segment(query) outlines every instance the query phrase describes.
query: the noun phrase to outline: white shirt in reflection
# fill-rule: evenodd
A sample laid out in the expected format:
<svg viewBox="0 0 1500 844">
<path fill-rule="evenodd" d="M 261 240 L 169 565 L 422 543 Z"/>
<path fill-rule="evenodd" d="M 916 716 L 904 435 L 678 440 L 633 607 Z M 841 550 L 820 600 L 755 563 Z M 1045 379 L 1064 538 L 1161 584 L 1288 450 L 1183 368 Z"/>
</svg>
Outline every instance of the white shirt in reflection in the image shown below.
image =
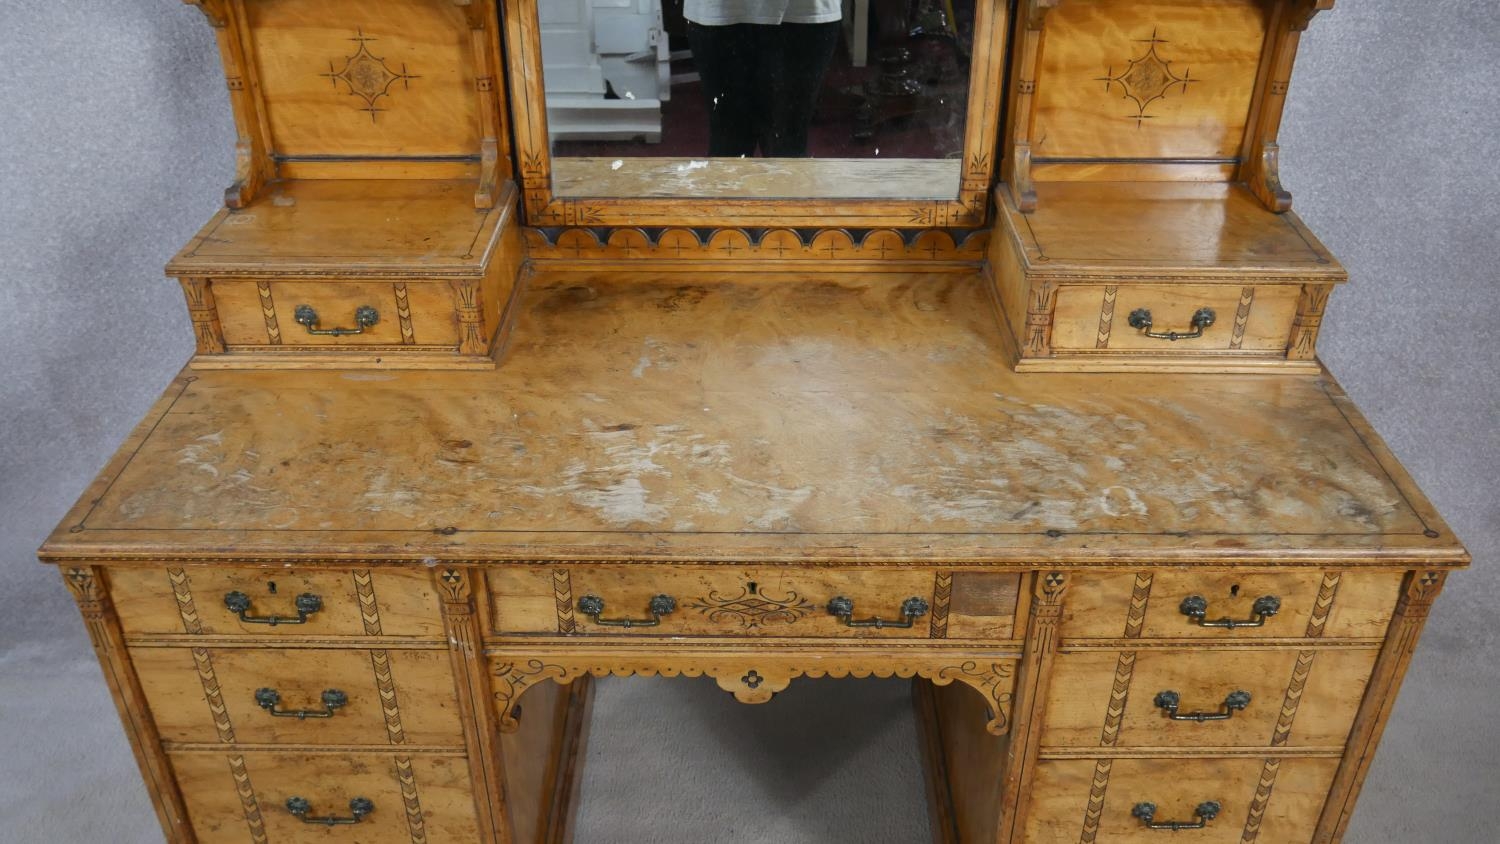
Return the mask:
<svg viewBox="0 0 1500 844">
<path fill-rule="evenodd" d="M 840 20 L 842 16 L 841 0 L 685 0 L 684 14 L 687 20 L 706 26 L 719 26 L 741 24 L 779 25 L 783 23 L 806 24 L 826 23 Z"/>
</svg>

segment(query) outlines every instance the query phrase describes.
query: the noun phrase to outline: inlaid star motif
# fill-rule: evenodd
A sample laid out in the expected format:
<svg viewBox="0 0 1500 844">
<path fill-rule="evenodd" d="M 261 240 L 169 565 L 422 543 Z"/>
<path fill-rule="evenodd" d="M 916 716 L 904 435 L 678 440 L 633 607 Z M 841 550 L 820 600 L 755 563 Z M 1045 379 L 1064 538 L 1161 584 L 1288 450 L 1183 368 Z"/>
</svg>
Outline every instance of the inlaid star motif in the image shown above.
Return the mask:
<svg viewBox="0 0 1500 844">
<path fill-rule="evenodd" d="M 1136 121 L 1138 129 L 1147 121 L 1155 117 L 1146 113 L 1149 106 L 1156 101 L 1164 98 L 1175 89 L 1180 93 L 1186 93 L 1189 84 L 1193 81 L 1188 70 L 1184 69 L 1180 76 L 1173 70 L 1171 62 L 1162 58 L 1158 51 L 1158 45 L 1170 43 L 1158 38 L 1158 32 L 1154 29 L 1151 38 L 1139 41 L 1149 46 L 1142 56 L 1131 60 L 1123 71 L 1116 75 L 1111 64 L 1107 76 L 1095 78 L 1106 83 L 1106 93 L 1114 93 L 1115 86 L 1119 85 L 1125 99 L 1132 100 L 1137 108 L 1137 112 L 1127 117 Z"/>
<path fill-rule="evenodd" d="M 329 62 L 329 72 L 321 75 L 331 79 L 336 91 L 342 82 L 347 88 L 349 94 L 361 98 L 366 106 L 360 110 L 370 113 L 372 122 L 376 120 L 378 113 L 385 110 L 376 105 L 381 99 L 390 96 L 391 89 L 399 81 L 405 89 L 410 89 L 410 80 L 421 77 L 407 73 L 407 66 L 403 63 L 399 72 L 392 70 L 386 63 L 385 59 L 374 55 L 368 50 L 368 43 L 377 40 L 363 35 L 362 30 L 358 30 L 356 37 L 349 39 L 359 44 L 355 54 L 345 58 L 343 68 L 337 68 L 334 61 Z"/>
</svg>

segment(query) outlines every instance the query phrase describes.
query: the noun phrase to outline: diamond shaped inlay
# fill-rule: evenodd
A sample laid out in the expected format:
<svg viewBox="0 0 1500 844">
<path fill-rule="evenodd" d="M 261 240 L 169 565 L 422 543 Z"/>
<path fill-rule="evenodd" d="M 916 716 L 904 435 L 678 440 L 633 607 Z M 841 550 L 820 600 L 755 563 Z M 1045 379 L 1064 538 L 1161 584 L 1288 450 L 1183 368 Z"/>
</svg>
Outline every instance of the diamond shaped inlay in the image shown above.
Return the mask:
<svg viewBox="0 0 1500 844">
<path fill-rule="evenodd" d="M 378 106 L 380 100 L 389 96 L 394 85 L 400 81 L 404 89 L 410 90 L 410 81 L 421 77 L 407 73 L 407 66 L 402 63 L 399 73 L 388 66 L 384 58 L 373 55 L 367 45 L 377 39 L 364 36 L 362 30 L 357 30 L 357 36 L 349 39 L 357 43 L 358 48 L 354 55 L 346 57 L 342 69 L 338 68 L 333 60 L 329 62 L 329 72 L 321 75 L 331 79 L 336 90 L 340 88 L 340 82 L 348 89 L 348 93 L 363 100 L 365 105 L 360 110 L 369 113 L 373 123 L 377 118 L 378 113 L 387 110 Z"/>
<path fill-rule="evenodd" d="M 1158 37 L 1158 31 L 1154 30 L 1151 37 L 1137 42 L 1148 45 L 1145 54 L 1130 60 L 1124 70 L 1116 74 L 1111 64 L 1107 76 L 1095 78 L 1106 83 L 1106 93 L 1113 93 L 1118 85 L 1124 98 L 1133 101 L 1137 109 L 1136 113 L 1127 117 L 1136 121 L 1137 128 L 1141 128 L 1146 120 L 1154 119 L 1154 115 L 1146 114 L 1148 106 L 1174 92 L 1185 94 L 1192 80 L 1188 69 L 1183 69 L 1180 75 L 1172 69 L 1172 62 L 1161 57 L 1157 46 L 1170 43 Z"/>
<path fill-rule="evenodd" d="M 689 600 L 684 605 L 704 614 L 711 623 L 736 623 L 746 630 L 777 624 L 794 624 L 818 608 L 792 590 L 782 595 L 769 595 L 753 584 L 746 584 L 737 594 L 725 595 L 713 590 L 707 597 Z"/>
</svg>

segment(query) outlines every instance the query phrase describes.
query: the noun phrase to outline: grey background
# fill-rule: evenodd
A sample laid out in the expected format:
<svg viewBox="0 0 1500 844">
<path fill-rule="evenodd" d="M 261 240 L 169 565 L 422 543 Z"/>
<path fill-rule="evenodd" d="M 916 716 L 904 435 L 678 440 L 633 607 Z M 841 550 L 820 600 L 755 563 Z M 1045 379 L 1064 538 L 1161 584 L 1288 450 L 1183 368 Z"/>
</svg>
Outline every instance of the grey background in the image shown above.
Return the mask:
<svg viewBox="0 0 1500 844">
<path fill-rule="evenodd" d="M 67 3 L 0 2 L 0 572 L 0 841 L 155 841 L 160 835 L 76 613 L 53 571 L 34 562 L 33 551 L 191 352 L 190 330 L 179 289 L 161 275 L 164 262 L 214 211 L 231 172 L 231 120 L 211 30 L 196 11 L 174 0 L 73 0 Z M 1355 281 L 1334 295 L 1323 334 L 1322 356 L 1474 553 L 1476 567 L 1451 579 L 1418 653 L 1350 831 L 1351 842 L 1493 842 L 1500 738 L 1494 715 L 1500 657 L 1496 555 L 1500 550 L 1500 505 L 1491 489 L 1500 470 L 1497 396 L 1500 233 L 1500 183 L 1495 174 L 1500 108 L 1500 5 L 1486 0 L 1349 0 L 1313 22 L 1294 81 L 1283 140 L 1284 178 L 1300 214 L 1349 268 Z M 739 707 L 704 682 L 631 680 L 603 683 L 591 745 L 580 840 L 892 841 L 921 839 L 926 825 L 903 686 L 879 681 L 802 682 L 769 707 Z"/>
</svg>

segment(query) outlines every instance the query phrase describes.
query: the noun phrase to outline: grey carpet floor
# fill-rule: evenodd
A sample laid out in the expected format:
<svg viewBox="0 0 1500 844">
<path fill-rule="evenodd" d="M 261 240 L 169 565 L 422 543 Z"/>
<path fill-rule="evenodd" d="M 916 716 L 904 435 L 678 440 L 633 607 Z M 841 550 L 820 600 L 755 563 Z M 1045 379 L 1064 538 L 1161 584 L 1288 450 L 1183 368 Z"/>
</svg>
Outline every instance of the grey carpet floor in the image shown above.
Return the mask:
<svg viewBox="0 0 1500 844">
<path fill-rule="evenodd" d="M 81 0 L 47 3 L 0 2 L 0 842 L 152 842 L 161 838 L 76 613 L 54 573 L 34 563 L 32 552 L 190 353 L 190 332 L 180 293 L 160 275 L 166 260 L 213 211 L 230 171 L 231 125 L 211 33 L 197 12 L 173 0 Z M 1283 135 L 1284 175 L 1301 215 L 1348 267 L 1355 281 L 1332 299 L 1321 346 L 1323 357 L 1476 555 L 1476 567 L 1451 579 L 1419 651 L 1348 836 L 1356 844 L 1494 844 L 1500 735 L 1493 709 L 1500 692 L 1500 460 L 1500 190 L 1495 163 L 1500 133 L 1500 3 L 1483 0 L 1358 0 L 1319 17 L 1305 39 Z M 905 684 L 879 681 L 801 681 L 768 707 L 741 707 L 703 681 L 632 679 L 601 683 L 583 791 L 580 842 L 880 842 L 921 840 L 927 830 Z"/>
</svg>

